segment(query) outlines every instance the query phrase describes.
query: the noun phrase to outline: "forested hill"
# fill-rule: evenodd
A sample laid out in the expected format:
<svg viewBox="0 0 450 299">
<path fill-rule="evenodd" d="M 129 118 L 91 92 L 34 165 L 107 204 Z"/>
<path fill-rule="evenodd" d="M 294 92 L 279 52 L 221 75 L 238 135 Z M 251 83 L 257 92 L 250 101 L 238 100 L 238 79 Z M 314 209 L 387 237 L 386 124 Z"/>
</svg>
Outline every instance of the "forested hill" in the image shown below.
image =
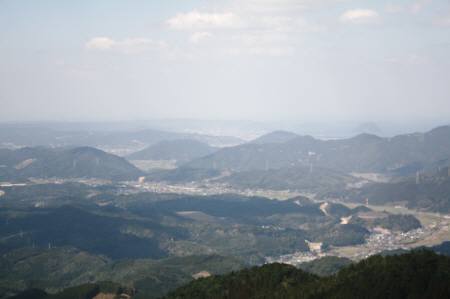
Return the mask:
<svg viewBox="0 0 450 299">
<path fill-rule="evenodd" d="M 397 204 L 405 204 L 408 208 L 426 210 L 443 213 L 450 213 L 450 202 L 449 198 L 450 190 L 450 167 L 440 167 L 439 170 L 427 173 L 420 173 L 420 176 L 412 176 L 391 182 L 371 183 L 357 189 L 350 189 L 328 194 L 327 196 L 345 198 L 350 201 L 357 202 L 364 202 L 367 198 L 372 205 Z"/>
<path fill-rule="evenodd" d="M 211 155 L 197 159 L 187 164 L 186 167 L 195 168 L 211 168 L 223 170 L 242 171 L 276 169 L 312 165 L 319 167 L 347 172 L 376 172 L 400 175 L 415 174 L 415 171 L 447 165 L 450 154 L 450 126 L 444 126 L 432 130 L 426 133 L 400 135 L 390 138 L 383 138 L 367 134 L 362 134 L 349 139 L 331 140 L 321 140 L 308 136 L 301 136 L 278 143 L 265 143 L 258 142 L 248 143 L 238 146 L 222 149 Z"/>
<path fill-rule="evenodd" d="M 389 256 L 374 256 L 343 269 L 334 276 L 320 278 L 312 274 L 307 273 L 292 266 L 280 264 L 270 264 L 243 270 L 222 276 L 215 276 L 194 281 L 168 295 L 163 299 L 254 299 L 258 298 L 285 299 L 314 299 L 333 298 L 340 299 L 381 298 L 385 299 L 412 298 L 423 298 L 434 299 L 450 298 L 450 258 L 438 255 L 430 251 L 422 250 L 401 255 Z"/>
<path fill-rule="evenodd" d="M 38 178 L 49 178 L 53 177 L 62 178 L 81 178 L 79 177 L 121 180 L 133 180 L 144 174 L 140 170 L 122 158 L 91 147 L 61 148 L 29 147 L 16 150 L 0 149 L 0 181 L 12 181 L 22 179 L 27 179 L 31 177 Z"/>
</svg>

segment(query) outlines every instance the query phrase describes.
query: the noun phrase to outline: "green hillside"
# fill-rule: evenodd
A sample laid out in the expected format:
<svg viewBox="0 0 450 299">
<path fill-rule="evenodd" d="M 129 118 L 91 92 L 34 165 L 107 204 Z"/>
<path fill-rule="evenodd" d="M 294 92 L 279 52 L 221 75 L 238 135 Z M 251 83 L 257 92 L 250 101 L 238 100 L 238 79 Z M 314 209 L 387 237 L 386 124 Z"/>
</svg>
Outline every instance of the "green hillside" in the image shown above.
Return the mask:
<svg viewBox="0 0 450 299">
<path fill-rule="evenodd" d="M 61 247 L 50 249 L 39 249 L 25 248 L 11 252 L 0 257 L 0 298 L 7 297 L 7 294 L 13 294 L 26 289 L 37 288 L 53 294 L 63 289 L 93 282 L 110 281 L 132 289 L 139 289 L 139 298 L 154 298 L 162 295 L 192 280 L 194 275 L 202 271 L 214 274 L 221 274 L 240 269 L 244 267 L 244 263 L 236 258 L 214 255 L 175 257 L 157 260 L 147 259 L 126 259 L 118 261 L 113 261 L 103 256 L 95 255 L 70 247 Z"/>
<path fill-rule="evenodd" d="M 346 190 L 341 192 L 336 192 L 333 194 L 329 194 L 329 196 L 340 197 L 350 201 L 362 203 L 368 198 L 370 203 L 376 205 L 393 204 L 397 203 L 404 204 L 409 208 L 426 210 L 444 213 L 450 213 L 450 174 L 449 167 L 442 167 L 437 171 L 429 172 L 420 174 L 419 177 L 414 176 L 387 183 L 375 183 L 369 184 L 359 189 Z"/>
<path fill-rule="evenodd" d="M 219 180 L 219 182 L 226 183 L 239 188 L 257 188 L 277 190 L 297 190 L 323 193 L 331 190 L 342 189 L 348 184 L 357 181 L 354 177 L 338 171 L 327 169 L 308 166 L 300 166 L 296 167 L 288 167 L 279 169 L 259 170 L 245 171 L 234 173 Z"/>
<path fill-rule="evenodd" d="M 0 181 L 21 180 L 25 180 L 31 177 L 38 178 L 94 178 L 118 180 L 133 180 L 142 175 L 141 171 L 124 159 L 97 149 L 88 147 L 66 148 L 48 148 L 38 147 L 36 148 L 24 148 L 16 150 L 8 150 L 4 149 L 0 150 Z"/>
<path fill-rule="evenodd" d="M 309 262 L 303 263 L 298 266 L 301 270 L 320 276 L 328 276 L 332 275 L 336 273 L 343 268 L 351 264 L 353 262 L 349 259 L 345 258 L 341 258 L 334 256 L 328 256 Z"/>
<path fill-rule="evenodd" d="M 163 298 L 170 299 L 248 299 L 264 298 L 279 299 L 334 298 L 338 299 L 383 298 L 389 299 L 408 298 L 421 298 L 438 299 L 450 297 L 450 258 L 437 255 L 429 251 L 416 251 L 407 254 L 382 257 L 383 256 L 374 256 L 343 269 L 333 276 L 320 278 L 291 266 L 279 264 L 271 264 L 244 270 L 225 275 L 196 280 Z"/>
</svg>

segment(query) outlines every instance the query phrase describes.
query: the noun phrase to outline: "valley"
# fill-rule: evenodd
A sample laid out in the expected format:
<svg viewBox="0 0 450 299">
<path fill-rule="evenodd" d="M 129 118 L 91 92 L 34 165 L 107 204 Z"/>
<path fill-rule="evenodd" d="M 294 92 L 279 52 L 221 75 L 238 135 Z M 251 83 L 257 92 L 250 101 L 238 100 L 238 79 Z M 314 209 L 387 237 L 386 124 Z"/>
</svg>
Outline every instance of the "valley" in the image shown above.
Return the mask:
<svg viewBox="0 0 450 299">
<path fill-rule="evenodd" d="M 304 250 L 297 252 L 292 248 L 293 252 L 286 255 L 262 257 L 268 262 L 281 262 L 296 265 L 327 256 L 335 256 L 358 260 L 386 251 L 399 250 L 405 250 L 424 246 L 428 247 L 438 245 L 446 241 L 450 241 L 450 215 L 409 209 L 398 205 L 367 205 L 366 207 L 374 212 L 415 216 L 420 222 L 423 227 L 406 232 L 396 231 L 375 227 L 369 230 L 369 234 L 365 238 L 365 242 L 359 245 L 333 246 L 323 250 Z M 116 189 L 111 195 L 118 197 L 132 197 L 141 194 L 160 194 L 164 196 L 168 194 L 175 194 L 204 197 L 221 195 L 234 194 L 246 197 L 258 197 L 267 198 L 276 201 L 286 201 L 297 197 L 308 198 L 311 202 L 320 205 L 319 209 L 326 216 L 332 216 L 327 213 L 322 201 L 316 198 L 315 194 L 302 194 L 298 192 L 261 189 L 251 190 L 253 189 L 241 190 L 218 184 L 197 183 L 169 185 L 165 183 L 137 182 L 121 182 L 114 185 L 109 181 L 94 179 L 36 179 L 27 184 L 12 185 L 1 183 L 2 188 L 7 190 L 12 187 L 22 187 L 34 185 L 48 185 L 81 184 L 95 188 L 99 187 Z M 199 222 L 213 223 L 221 221 L 213 216 L 196 210 L 178 211 L 179 216 Z M 102 200 L 96 203 L 95 199 L 102 192 L 92 192 L 87 197 L 100 207 L 115 206 L 123 206 L 127 204 L 126 199 L 117 199 L 109 201 Z M 344 206 L 350 209 L 356 209 L 361 205 L 330 199 L 330 203 Z M 177 254 L 185 255 L 182 243 L 174 242 Z M 340 217 L 340 225 L 344 226 L 353 220 L 351 216 L 349 217 Z M 262 226 L 263 229 L 286 229 L 279 226 Z M 35 206 L 44 207 L 49 204 L 41 200 Z M 384 215 L 361 215 L 361 217 L 384 217 Z M 218 252 L 208 248 L 207 252 Z"/>
<path fill-rule="evenodd" d="M 318 268 L 338 270 L 348 264 L 364 260 L 375 255 L 409 251 L 422 248 L 436 250 L 450 241 L 450 215 L 447 189 L 450 181 L 446 161 L 428 161 L 418 154 L 421 170 L 412 173 L 410 163 L 416 164 L 397 155 L 393 159 L 389 153 L 392 149 L 386 140 L 365 135 L 345 140 L 324 141 L 285 132 L 274 132 L 250 142 L 232 147 L 218 148 L 198 141 L 197 136 L 179 140 L 156 133 L 160 141 L 141 143 L 143 150 L 121 157 L 110 153 L 134 148 L 112 133 L 114 142 L 107 141 L 110 154 L 90 146 L 62 147 L 32 147 L 0 150 L 0 223 L 0 263 L 8 269 L 0 274 L 0 298 L 34 287 L 53 293 L 88 283 L 98 283 L 109 280 L 130 290 L 137 289 L 136 298 L 157 298 L 195 279 L 266 264 L 281 263 L 312 269 Z M 377 168 L 364 163 L 355 164 L 349 160 L 345 169 L 341 169 L 340 161 L 324 157 L 337 149 L 344 156 L 367 150 L 367 145 L 383 161 L 389 157 L 388 163 L 377 161 Z M 439 146 L 440 151 L 432 154 L 438 158 L 448 153 Z M 422 142 L 420 138 L 408 136 L 409 143 Z M 396 143 L 397 150 L 406 151 L 411 148 Z M 393 171 L 389 165 L 396 165 L 402 169 Z M 423 136 L 436 135 L 434 131 Z"/>
</svg>

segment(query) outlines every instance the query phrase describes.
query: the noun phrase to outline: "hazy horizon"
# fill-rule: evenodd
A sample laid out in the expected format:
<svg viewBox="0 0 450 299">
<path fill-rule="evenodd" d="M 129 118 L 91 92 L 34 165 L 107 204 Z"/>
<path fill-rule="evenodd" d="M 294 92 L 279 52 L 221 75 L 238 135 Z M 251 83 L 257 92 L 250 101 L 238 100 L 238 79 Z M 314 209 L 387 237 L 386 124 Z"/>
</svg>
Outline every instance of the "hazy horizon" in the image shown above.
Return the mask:
<svg viewBox="0 0 450 299">
<path fill-rule="evenodd" d="M 416 133 L 425 133 L 442 126 L 448 126 L 450 123 L 436 121 L 432 122 L 408 123 L 370 122 L 345 121 L 323 122 L 279 121 L 224 120 L 178 119 L 152 119 L 154 120 L 102 121 L 36 121 L 0 122 L 0 129 L 6 130 L 13 129 L 52 130 L 66 132 L 134 132 L 146 130 L 200 134 L 214 136 L 233 136 L 245 141 L 250 141 L 271 132 L 280 131 L 290 132 L 305 136 L 306 135 L 321 139 L 333 139 L 350 138 L 365 133 L 376 135 L 382 137 L 393 137 L 398 135 Z"/>
<path fill-rule="evenodd" d="M 4 0 L 0 2 L 0 105 L 0 121 L 138 121 L 160 119 L 246 120 L 268 122 L 286 121 L 303 123 L 366 122 L 412 124 L 445 124 L 450 117 L 450 55 L 450 3 L 446 1 L 416 0 L 394 1 L 308 0 L 180 1 L 79 1 L 75 2 Z"/>
</svg>

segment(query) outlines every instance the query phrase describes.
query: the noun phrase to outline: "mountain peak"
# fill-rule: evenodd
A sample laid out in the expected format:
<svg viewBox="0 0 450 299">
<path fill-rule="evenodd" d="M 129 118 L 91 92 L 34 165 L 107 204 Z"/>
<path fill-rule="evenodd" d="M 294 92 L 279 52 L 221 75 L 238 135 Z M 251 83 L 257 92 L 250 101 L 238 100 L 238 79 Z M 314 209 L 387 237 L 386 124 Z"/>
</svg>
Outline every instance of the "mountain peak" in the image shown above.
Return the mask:
<svg viewBox="0 0 450 299">
<path fill-rule="evenodd" d="M 300 136 L 292 132 L 280 130 L 278 130 L 265 134 L 254 140 L 250 142 L 253 143 L 259 144 L 274 143 L 282 143 L 287 142 Z"/>
</svg>

